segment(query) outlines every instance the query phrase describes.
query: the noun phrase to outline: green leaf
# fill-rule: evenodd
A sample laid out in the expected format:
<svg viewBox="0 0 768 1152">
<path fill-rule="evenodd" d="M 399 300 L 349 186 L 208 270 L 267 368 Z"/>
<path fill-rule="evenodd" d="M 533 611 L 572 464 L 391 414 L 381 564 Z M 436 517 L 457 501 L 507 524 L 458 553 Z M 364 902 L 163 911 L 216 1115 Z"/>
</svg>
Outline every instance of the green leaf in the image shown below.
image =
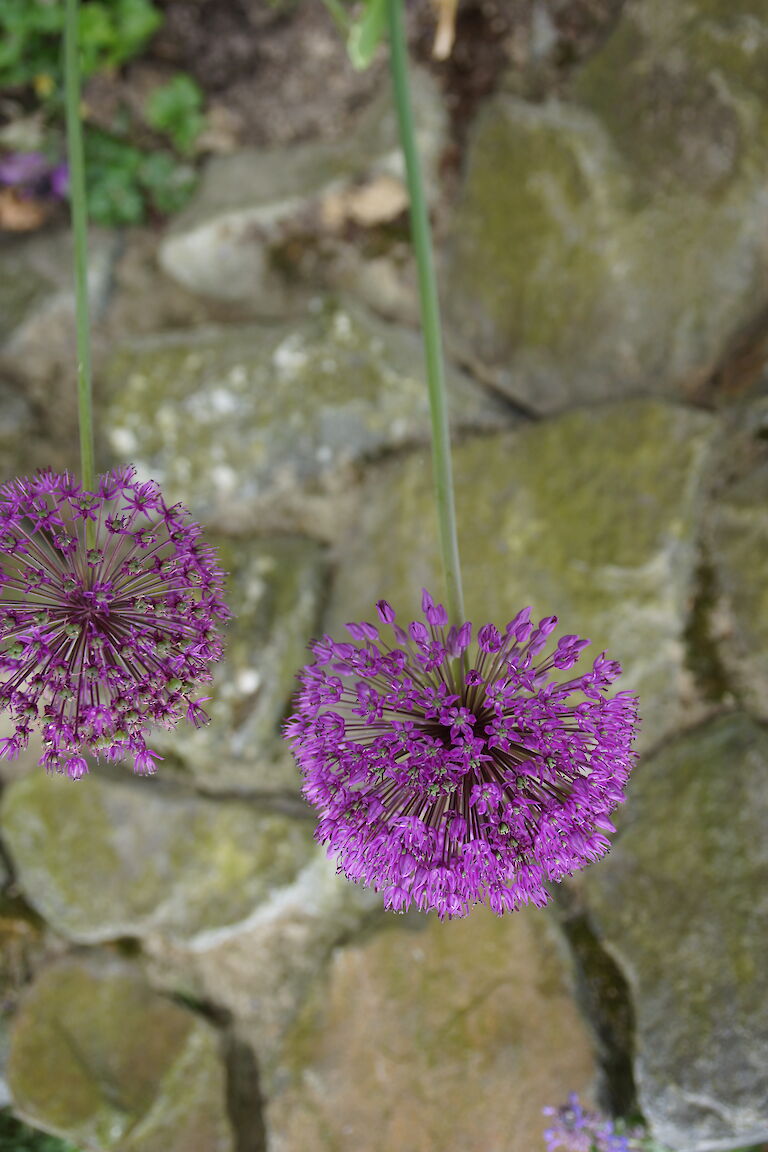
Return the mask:
<svg viewBox="0 0 768 1152">
<path fill-rule="evenodd" d="M 61 65 L 61 40 L 64 22 L 64 0 L 0 0 L 0 87 L 18 87 L 31 85 L 39 75 L 59 76 Z M 136 55 L 163 21 L 163 14 L 152 0 L 83 0 L 79 13 L 79 41 L 83 70 L 86 76 L 100 69 L 117 67 Z"/>
<path fill-rule="evenodd" d="M 147 123 L 157 131 L 166 135 L 178 150 L 183 153 L 191 151 L 204 123 L 202 113 L 203 95 L 201 90 L 192 78 L 183 73 L 179 73 L 166 84 L 155 89 L 150 95 L 146 103 L 145 112 Z"/>
<path fill-rule="evenodd" d="M 145 214 L 144 197 L 138 182 L 138 174 L 142 159 L 141 151 L 128 143 L 99 130 L 87 129 L 85 139 L 86 181 L 89 216 L 94 222 L 108 226 L 118 226 L 142 222 Z"/>
<path fill-rule="evenodd" d="M 115 42 L 115 29 L 112 17 L 104 4 L 97 2 L 82 5 L 79 18 L 79 38 L 81 65 L 84 76 L 89 76 L 96 70 L 104 57 L 110 58 Z"/>
<path fill-rule="evenodd" d="M 117 10 L 117 25 L 119 29 L 118 64 L 124 62 L 137 54 L 163 23 L 163 15 L 150 0 L 120 0 Z"/>
<path fill-rule="evenodd" d="M 138 178 L 152 205 L 156 210 L 165 215 L 173 214 L 185 206 L 194 190 L 197 180 L 195 171 L 191 166 L 179 163 L 170 153 L 157 151 L 145 154 L 139 167 Z"/>
<path fill-rule="evenodd" d="M 386 0 L 366 0 L 365 7 L 362 16 L 351 25 L 347 42 L 347 52 L 353 67 L 358 70 L 364 70 L 369 66 L 386 29 Z"/>
<path fill-rule="evenodd" d="M 88 203 L 89 215 L 92 221 L 109 227 L 140 223 L 144 219 L 145 209 L 143 196 L 130 172 L 117 170 L 113 172 L 102 172 L 90 182 L 88 189 Z"/>
</svg>

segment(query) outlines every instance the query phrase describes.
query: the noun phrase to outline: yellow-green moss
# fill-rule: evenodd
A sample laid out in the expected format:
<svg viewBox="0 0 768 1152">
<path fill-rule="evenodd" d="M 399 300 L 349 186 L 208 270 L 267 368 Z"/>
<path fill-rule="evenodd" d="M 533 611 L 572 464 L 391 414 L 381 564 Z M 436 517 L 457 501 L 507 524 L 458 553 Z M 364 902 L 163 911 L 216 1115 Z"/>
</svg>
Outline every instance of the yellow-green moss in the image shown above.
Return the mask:
<svg viewBox="0 0 768 1152">
<path fill-rule="evenodd" d="M 92 941 L 142 935 L 151 929 L 185 937 L 241 920 L 278 888 L 290 882 L 311 853 L 311 830 L 303 823 L 240 803 L 207 801 L 154 787 L 154 781 L 113 782 L 98 778 L 98 769 L 81 784 L 36 773 L 11 785 L 3 796 L 2 831 L 23 891 L 30 903 L 61 933 L 75 940 Z"/>
</svg>

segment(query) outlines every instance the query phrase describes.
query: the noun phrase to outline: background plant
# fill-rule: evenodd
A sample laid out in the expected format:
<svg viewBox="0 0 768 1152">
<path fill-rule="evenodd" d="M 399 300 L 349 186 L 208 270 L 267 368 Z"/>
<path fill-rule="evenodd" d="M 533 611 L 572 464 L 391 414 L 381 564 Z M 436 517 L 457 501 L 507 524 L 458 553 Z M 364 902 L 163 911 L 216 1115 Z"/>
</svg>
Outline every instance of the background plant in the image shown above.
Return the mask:
<svg viewBox="0 0 768 1152">
<path fill-rule="evenodd" d="M 167 215 L 184 206 L 195 185 L 195 171 L 190 161 L 204 124 L 202 92 L 189 75 L 177 73 L 151 91 L 141 108 L 124 104 L 108 124 L 95 124 L 86 100 L 84 109 L 86 165 L 90 219 L 109 226 L 138 223 L 153 214 Z M 11 106 L 20 117 L 32 117 L 37 124 L 38 146 L 56 162 L 63 153 L 63 78 L 61 51 L 65 6 L 53 0 L 0 0 L 0 89 L 11 97 Z M 163 21 L 163 14 L 151 0 L 87 0 L 81 6 L 79 38 L 81 67 L 84 78 L 113 75 L 143 52 Z"/>
<path fill-rule="evenodd" d="M 30 1128 L 17 1119 L 7 1110 L 0 1110 L 0 1152 L 80 1152 L 75 1146 L 58 1138 Z"/>
</svg>

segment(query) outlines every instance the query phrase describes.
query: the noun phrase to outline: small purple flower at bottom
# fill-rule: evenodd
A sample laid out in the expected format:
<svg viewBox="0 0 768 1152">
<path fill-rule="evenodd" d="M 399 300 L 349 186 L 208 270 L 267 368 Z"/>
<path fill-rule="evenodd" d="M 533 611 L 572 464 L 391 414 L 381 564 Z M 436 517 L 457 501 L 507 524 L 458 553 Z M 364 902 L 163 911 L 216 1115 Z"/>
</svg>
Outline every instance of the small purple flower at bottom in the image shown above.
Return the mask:
<svg viewBox="0 0 768 1152">
<path fill-rule="evenodd" d="M 201 531 L 179 504 L 168 508 L 154 482 L 137 483 L 133 469 L 125 468 L 100 476 L 96 492 L 83 491 L 71 475 L 45 472 L 0 487 L 0 707 L 8 709 L 15 724 L 14 734 L 0 741 L 0 756 L 13 759 L 27 746 L 33 727 L 41 729 L 44 749 L 40 762 L 46 769 L 78 779 L 87 772 L 86 752 L 112 760 L 132 758 L 134 771 L 143 775 L 154 773 L 159 757 L 146 746 L 145 733 L 151 723 L 171 728 L 185 715 L 198 724 L 207 720 L 196 685 L 211 679 L 211 666 L 222 654 L 217 624 L 229 615 L 222 599 L 223 576 L 213 551 L 201 541 Z"/>
<path fill-rule="evenodd" d="M 616 1131 L 613 1121 L 599 1113 L 586 1111 L 581 1107 L 577 1094 L 571 1093 L 565 1106 L 558 1108 L 546 1107 L 543 1114 L 554 1118 L 554 1122 L 544 1133 L 547 1152 L 639 1152 L 645 1145 L 643 1132 L 635 1129 L 622 1133 Z"/>
<path fill-rule="evenodd" d="M 402 912 L 414 903 L 422 910 L 436 909 L 441 917 L 465 916 L 473 904 L 487 901 L 497 915 L 530 902 L 542 906 L 549 900 L 544 881 L 558 880 L 606 854 L 613 825 L 608 816 L 624 798 L 624 787 L 634 762 L 632 746 L 637 724 L 636 699 L 632 693 L 605 694 L 621 668 L 601 654 L 581 676 L 551 678 L 575 665 L 588 642 L 568 634 L 550 648 L 555 616 L 533 623 L 526 608 L 501 631 L 489 624 L 479 629 L 475 646 L 471 645 L 472 624 L 448 628 L 445 610 L 425 592 L 422 601 L 424 619 L 401 629 L 388 602 L 376 604 L 381 622 L 392 627 L 393 643 L 383 641 L 371 623 L 347 624 L 353 642 L 338 642 L 327 636 L 311 645 L 316 661 L 300 672 L 301 690 L 284 731 L 304 775 L 304 794 L 320 815 L 316 838 L 338 857 L 339 871 L 382 892 L 387 908 Z"/>
</svg>

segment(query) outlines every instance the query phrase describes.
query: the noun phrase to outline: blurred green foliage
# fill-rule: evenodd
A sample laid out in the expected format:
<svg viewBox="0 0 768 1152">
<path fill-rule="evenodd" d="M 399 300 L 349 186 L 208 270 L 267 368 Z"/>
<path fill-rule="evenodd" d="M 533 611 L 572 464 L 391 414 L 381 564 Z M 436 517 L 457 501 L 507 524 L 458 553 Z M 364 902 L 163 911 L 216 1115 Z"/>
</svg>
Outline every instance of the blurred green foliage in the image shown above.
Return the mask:
<svg viewBox="0 0 768 1152">
<path fill-rule="evenodd" d="M 202 91 L 190 76 L 180 72 L 151 92 L 140 112 L 123 107 L 110 126 L 89 124 L 87 105 L 83 108 L 89 214 L 92 221 L 109 227 L 140 223 L 150 215 L 167 215 L 178 211 L 188 200 L 195 186 L 195 171 L 189 161 L 204 124 Z M 47 139 L 41 143 L 42 150 L 63 159 L 64 137 L 62 46 L 65 8 L 62 0 L 0 0 L 0 89 L 13 93 L 24 110 L 40 113 Z M 79 20 L 80 57 L 84 80 L 100 73 L 110 75 L 141 53 L 163 22 L 163 14 L 152 0 L 81 0 Z"/>
<path fill-rule="evenodd" d="M 33 1129 L 14 1118 L 8 1110 L 0 1110 L 0 1152 L 79 1152 L 74 1146 L 57 1138 Z"/>
<path fill-rule="evenodd" d="M 148 124 L 157 131 L 165 135 L 179 152 L 186 154 L 191 151 L 202 129 L 204 121 L 202 113 L 203 95 L 198 85 L 186 74 L 177 74 L 168 83 L 157 88 L 150 94 L 146 104 L 146 116 Z"/>
<path fill-rule="evenodd" d="M 196 182 L 195 170 L 189 165 L 181 163 L 170 152 L 155 150 L 143 150 L 127 141 L 91 128 L 86 135 L 86 182 L 90 217 L 95 222 L 109 227 L 141 223 L 145 218 L 148 210 L 167 215 L 178 212 L 187 202 Z"/>
<path fill-rule="evenodd" d="M 386 34 L 386 9 L 385 0 L 363 0 L 362 4 L 357 5 L 356 14 L 352 15 L 344 3 L 349 4 L 351 0 L 323 0 L 341 33 L 346 38 L 347 54 L 354 68 L 358 70 L 365 70 L 372 62 L 379 44 Z"/>
<path fill-rule="evenodd" d="M 53 80 L 56 88 L 61 76 L 61 42 L 64 24 L 64 4 L 55 0 L 0 0 L 0 86 L 14 88 L 37 84 L 45 92 L 45 76 Z M 100 70 L 116 68 L 138 54 L 162 23 L 162 15 L 150 0 L 85 0 L 80 9 L 81 65 L 85 78 Z"/>
</svg>

